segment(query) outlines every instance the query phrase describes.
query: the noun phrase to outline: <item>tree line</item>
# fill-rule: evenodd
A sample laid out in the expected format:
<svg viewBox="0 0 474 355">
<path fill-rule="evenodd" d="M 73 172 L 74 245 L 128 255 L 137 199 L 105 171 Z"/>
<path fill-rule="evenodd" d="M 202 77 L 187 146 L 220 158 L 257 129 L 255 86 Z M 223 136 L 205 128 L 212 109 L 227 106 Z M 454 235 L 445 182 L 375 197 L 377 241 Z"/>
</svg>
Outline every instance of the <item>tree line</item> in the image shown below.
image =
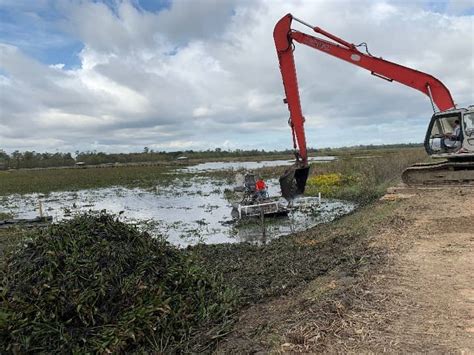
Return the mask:
<svg viewBox="0 0 474 355">
<path fill-rule="evenodd" d="M 15 151 L 9 154 L 0 149 L 0 169 L 9 169 L 32 168 L 40 168 L 53 167 L 70 166 L 75 165 L 76 161 L 72 156 L 71 153 L 40 153 L 33 151 L 23 151 L 25 152 Z"/>
<path fill-rule="evenodd" d="M 0 148 L 0 170 L 30 168 L 43 168 L 54 167 L 73 166 L 78 163 L 93 165 L 113 163 L 131 163 L 167 161 L 172 161 L 182 157 L 190 159 L 229 158 L 237 158 L 285 155 L 292 156 L 293 150 L 267 151 L 263 150 L 244 150 L 240 149 L 230 150 L 225 150 L 218 148 L 211 150 L 200 151 L 188 150 L 169 152 L 161 151 L 157 152 L 145 147 L 142 152 L 126 153 L 108 153 L 93 151 L 79 152 L 75 151 L 75 157 L 70 153 L 65 153 L 57 152 L 55 153 L 28 151 L 21 152 L 17 150 L 9 154 Z M 316 150 L 312 148 L 307 149 L 309 153 L 317 153 L 321 155 L 328 155 L 342 153 L 348 150 L 392 148 L 401 148 L 418 147 L 422 144 L 394 144 L 390 145 L 362 145 L 354 147 L 334 148 L 324 148 Z"/>
<path fill-rule="evenodd" d="M 180 157 L 185 157 L 190 159 L 209 158 L 243 157 L 258 156 L 264 156 L 288 153 L 289 155 L 291 151 L 274 151 L 270 152 L 263 150 L 239 150 L 228 151 L 218 148 L 214 150 L 199 151 L 189 150 L 169 152 L 160 151 L 156 152 L 146 147 L 142 152 L 128 153 L 108 153 L 93 151 L 82 152 L 76 151 L 74 155 L 70 153 L 65 153 L 57 152 L 55 153 L 28 151 L 21 152 L 17 150 L 9 154 L 0 148 L 0 170 L 13 169 L 73 166 L 79 163 L 89 165 L 95 165 L 113 163 L 132 163 L 165 161 L 173 161 Z"/>
</svg>

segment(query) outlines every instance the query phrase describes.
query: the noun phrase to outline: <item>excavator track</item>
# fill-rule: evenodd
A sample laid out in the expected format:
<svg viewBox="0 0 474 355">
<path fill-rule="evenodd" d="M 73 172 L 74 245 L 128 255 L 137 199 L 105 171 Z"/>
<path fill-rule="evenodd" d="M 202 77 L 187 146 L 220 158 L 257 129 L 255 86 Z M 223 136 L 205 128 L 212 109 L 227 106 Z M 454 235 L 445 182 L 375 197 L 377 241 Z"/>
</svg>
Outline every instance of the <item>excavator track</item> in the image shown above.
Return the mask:
<svg viewBox="0 0 474 355">
<path fill-rule="evenodd" d="M 402 173 L 402 179 L 405 184 L 409 186 L 466 186 L 464 185 L 474 186 L 474 161 L 445 161 L 440 163 L 418 164 L 408 168 Z"/>
</svg>

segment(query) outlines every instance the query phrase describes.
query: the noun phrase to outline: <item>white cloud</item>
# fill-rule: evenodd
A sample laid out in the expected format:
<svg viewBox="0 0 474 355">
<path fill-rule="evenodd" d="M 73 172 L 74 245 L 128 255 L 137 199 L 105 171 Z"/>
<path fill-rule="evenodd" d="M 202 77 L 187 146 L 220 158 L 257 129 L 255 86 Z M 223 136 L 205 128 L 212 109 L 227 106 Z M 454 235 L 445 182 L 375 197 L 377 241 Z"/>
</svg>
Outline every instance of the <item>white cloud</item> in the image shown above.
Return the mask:
<svg viewBox="0 0 474 355">
<path fill-rule="evenodd" d="M 201 106 L 193 110 L 193 117 L 200 117 L 207 116 L 211 113 L 211 109 L 210 108 Z"/>
<path fill-rule="evenodd" d="M 145 145 L 156 149 L 206 149 L 214 147 L 283 149 L 291 147 L 291 135 L 287 125 L 288 111 L 282 100 L 284 95 L 272 35 L 274 24 L 288 11 L 353 43 L 368 42 L 371 53 L 430 73 L 442 80 L 450 88 L 456 103 L 465 106 L 474 103 L 472 80 L 474 76 L 473 17 L 431 12 L 417 3 L 360 0 L 356 2 L 300 0 L 296 2 L 278 1 L 175 1 L 169 9 L 154 13 L 137 9 L 130 1 L 119 1 L 115 11 L 99 2 L 58 2 L 63 16 L 57 26 L 85 44 L 80 55 L 81 66 L 71 69 L 60 63 L 43 64 L 25 54 L 14 45 L 0 45 L 0 129 L 0 145 L 4 148 L 77 150 L 98 149 L 109 151 L 141 150 Z M 307 119 L 308 145 L 314 146 L 422 141 L 431 111 L 429 100 L 421 94 L 405 87 L 374 78 L 367 72 L 297 44 L 295 55 L 304 113 Z M 295 23 L 297 29 L 308 30 Z M 450 6 L 466 9 L 459 4 Z"/>
</svg>

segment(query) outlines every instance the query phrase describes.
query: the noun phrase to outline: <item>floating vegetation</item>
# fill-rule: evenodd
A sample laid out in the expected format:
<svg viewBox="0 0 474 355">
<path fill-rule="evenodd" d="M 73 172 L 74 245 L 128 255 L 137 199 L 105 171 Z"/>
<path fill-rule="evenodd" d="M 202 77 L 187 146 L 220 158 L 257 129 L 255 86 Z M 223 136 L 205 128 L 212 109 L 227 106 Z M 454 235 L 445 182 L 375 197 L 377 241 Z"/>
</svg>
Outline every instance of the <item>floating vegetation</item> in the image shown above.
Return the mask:
<svg viewBox="0 0 474 355">
<path fill-rule="evenodd" d="M 191 254 L 175 248 L 161 238 L 153 238 L 134 227 L 118 221 L 115 217 L 102 213 L 98 214 L 84 214 L 42 230 L 30 231 L 25 245 L 18 249 L 7 258 L 2 270 L 2 299 L 0 325 L 1 348 L 13 353 L 81 353 L 96 352 L 100 353 L 201 351 L 227 331 L 235 304 L 236 294 L 230 287 L 223 286 L 221 277 L 202 270 L 195 262 Z"/>
<path fill-rule="evenodd" d="M 239 192 L 234 191 L 234 189 L 233 189 L 228 188 L 224 189 L 224 197 L 227 201 L 232 202 L 240 201 L 242 198 L 241 194 L 237 193 Z"/>
<path fill-rule="evenodd" d="M 0 220 L 10 219 L 14 217 L 13 216 L 11 213 L 4 212 L 0 212 Z"/>
<path fill-rule="evenodd" d="M 113 214 L 122 214 L 122 220 L 136 225 L 142 230 L 154 235 L 163 235 L 172 244 L 184 246 L 200 243 L 233 243 L 243 241 L 257 242 L 262 235 L 262 229 L 259 223 L 249 226 L 242 230 L 240 225 L 232 224 L 231 203 L 226 197 L 226 192 L 238 201 L 242 200 L 242 194 L 236 193 L 230 184 L 222 187 L 219 193 L 214 192 L 216 180 L 188 177 L 192 187 L 182 188 L 178 178 L 171 187 L 163 188 L 159 193 L 152 189 L 118 187 L 92 190 L 80 190 L 72 192 L 52 192 L 45 202 L 38 194 L 22 195 L 10 195 L 0 207 L 0 212 L 11 212 L 17 218 L 35 218 L 38 214 L 38 202 L 42 201 L 44 210 L 57 222 L 91 210 L 105 210 Z M 272 228 L 267 228 L 265 239 L 269 240 L 282 235 L 302 230 L 338 217 L 342 212 L 337 208 L 342 204 L 347 206 L 345 213 L 349 212 L 356 206 L 352 203 L 324 200 L 319 204 L 315 198 L 312 207 L 321 212 L 308 214 L 303 209 L 294 211 L 286 218 L 265 221 L 265 225 L 274 222 Z M 275 196 L 279 193 L 278 180 L 267 179 L 270 195 Z"/>
</svg>

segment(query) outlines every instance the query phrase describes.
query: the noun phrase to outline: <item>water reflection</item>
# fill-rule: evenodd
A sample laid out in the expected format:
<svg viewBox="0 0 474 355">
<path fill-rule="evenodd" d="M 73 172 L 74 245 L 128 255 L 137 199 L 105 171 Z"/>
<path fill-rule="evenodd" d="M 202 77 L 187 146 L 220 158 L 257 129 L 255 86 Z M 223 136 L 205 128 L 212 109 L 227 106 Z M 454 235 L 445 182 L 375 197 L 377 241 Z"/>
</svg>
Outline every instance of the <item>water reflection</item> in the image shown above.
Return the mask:
<svg viewBox="0 0 474 355">
<path fill-rule="evenodd" d="M 105 210 L 111 213 L 122 214 L 120 218 L 127 222 L 136 224 L 141 228 L 155 234 L 165 235 L 172 244 L 184 246 L 201 242 L 209 244 L 243 242 L 262 242 L 262 226 L 259 220 L 235 224 L 231 217 L 231 202 L 225 198 L 224 190 L 234 188 L 224 180 L 217 179 L 212 181 L 205 177 L 192 177 L 183 181 L 178 179 L 168 186 L 157 186 L 150 189 L 117 187 L 64 192 L 54 192 L 47 195 L 34 194 L 5 196 L 0 199 L 0 212 L 11 212 L 18 218 L 32 218 L 38 215 L 38 205 L 40 200 L 46 214 L 52 216 L 55 221 L 71 217 L 76 213 L 91 210 Z M 314 203 L 291 211 L 287 218 L 265 219 L 265 234 L 267 240 L 283 235 L 306 229 L 320 223 L 329 221 L 353 210 L 355 205 L 348 202 L 325 200 L 319 205 Z M 277 196 L 279 190 L 277 181 L 268 181 L 270 195 Z"/>
<path fill-rule="evenodd" d="M 288 166 L 294 164 L 294 160 L 269 160 L 267 161 L 246 161 L 238 162 L 240 161 L 228 162 L 208 162 L 199 164 L 181 169 L 181 171 L 186 172 L 194 173 L 199 172 L 211 171 L 232 170 L 240 170 L 238 169 L 252 170 L 265 167 Z M 319 156 L 317 157 L 309 157 L 307 161 L 314 162 L 328 162 L 337 159 L 333 156 Z"/>
</svg>

